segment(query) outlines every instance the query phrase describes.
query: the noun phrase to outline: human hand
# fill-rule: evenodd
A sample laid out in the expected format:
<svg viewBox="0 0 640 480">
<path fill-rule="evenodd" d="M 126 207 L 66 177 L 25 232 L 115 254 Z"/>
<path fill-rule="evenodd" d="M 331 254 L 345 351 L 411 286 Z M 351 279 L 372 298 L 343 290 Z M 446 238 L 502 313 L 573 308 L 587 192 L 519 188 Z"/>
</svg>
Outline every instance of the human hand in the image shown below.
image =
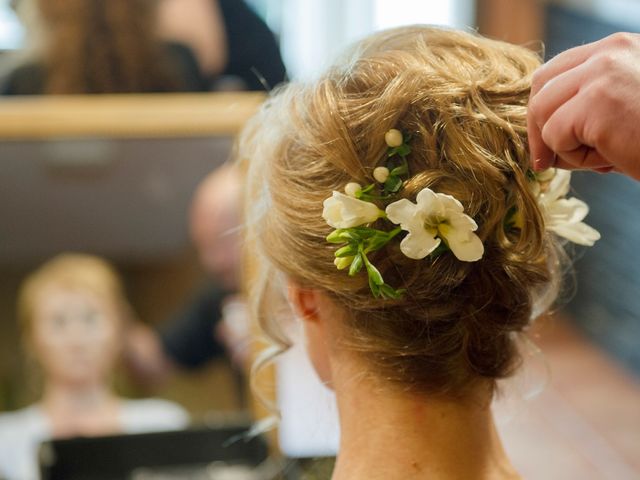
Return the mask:
<svg viewBox="0 0 640 480">
<path fill-rule="evenodd" d="M 248 371 L 251 366 L 251 330 L 248 307 L 244 299 L 238 295 L 234 295 L 225 299 L 222 309 L 223 316 L 221 321 L 216 325 L 214 334 L 218 340 L 224 344 L 231 360 L 234 365 L 242 370 Z"/>
<path fill-rule="evenodd" d="M 552 166 L 569 169 L 589 169 L 601 172 L 619 171 L 640 181 L 640 34 L 617 33 L 598 41 L 565 51 L 546 63 L 534 74 L 528 111 L 528 132 L 531 157 L 535 170 L 542 170 Z"/>
<path fill-rule="evenodd" d="M 136 381 L 146 387 L 153 389 L 164 384 L 175 370 L 175 366 L 172 361 L 166 354 L 162 346 L 159 334 L 155 329 L 139 321 L 133 321 L 128 324 L 126 333 L 123 337 L 123 357 L 125 365 Z"/>
</svg>

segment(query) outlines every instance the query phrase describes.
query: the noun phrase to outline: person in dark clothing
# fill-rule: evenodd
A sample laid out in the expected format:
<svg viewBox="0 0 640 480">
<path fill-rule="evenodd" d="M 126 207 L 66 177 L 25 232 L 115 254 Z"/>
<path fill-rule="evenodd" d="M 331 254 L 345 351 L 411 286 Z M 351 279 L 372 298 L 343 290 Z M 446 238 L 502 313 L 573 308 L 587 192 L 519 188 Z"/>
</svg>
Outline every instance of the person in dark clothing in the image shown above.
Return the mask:
<svg viewBox="0 0 640 480">
<path fill-rule="evenodd" d="M 231 78 L 236 79 L 235 86 L 239 89 L 259 91 L 269 90 L 286 80 L 286 70 L 279 49 L 277 40 L 264 21 L 242 0 L 161 0 L 159 12 L 159 23 L 161 35 L 168 40 L 178 41 L 187 45 L 196 53 L 201 69 L 215 88 L 219 80 Z"/>
<path fill-rule="evenodd" d="M 17 67 L 9 74 L 2 87 L 2 93 L 10 95 L 39 94 L 142 93 L 180 91 L 204 91 L 207 85 L 192 51 L 184 45 L 162 42 L 155 34 L 156 3 L 151 0 L 21 0 L 18 9 L 32 7 L 36 13 L 38 30 L 29 32 L 35 37 L 44 39 L 39 49 L 33 52 L 29 61 Z"/>
<path fill-rule="evenodd" d="M 216 333 L 216 329 L 223 318 L 224 300 L 231 294 L 215 284 L 211 284 L 203 290 L 175 316 L 170 320 L 160 332 L 160 339 L 163 351 L 176 364 L 186 369 L 195 369 L 202 366 L 212 360 L 226 356 L 227 351 L 223 342 Z"/>
<path fill-rule="evenodd" d="M 261 18 L 242 0 L 217 0 L 222 12 L 226 31 L 228 50 L 228 62 L 222 74 L 237 76 L 245 82 L 248 90 L 268 90 L 285 81 L 286 77 L 286 71 L 275 36 Z"/>
<path fill-rule="evenodd" d="M 190 233 L 201 263 L 209 278 L 208 284 L 176 314 L 157 331 L 143 324 L 136 325 L 127 335 L 126 356 L 132 371 L 143 383 L 152 384 L 162 383 L 176 368 L 189 370 L 196 369 L 213 360 L 224 358 L 229 358 L 239 373 L 248 367 L 248 345 L 249 327 L 243 300 L 239 294 L 240 246 L 239 227 L 240 180 L 238 171 L 233 166 L 224 166 L 217 169 L 202 181 L 195 193 L 190 212 Z"/>
</svg>

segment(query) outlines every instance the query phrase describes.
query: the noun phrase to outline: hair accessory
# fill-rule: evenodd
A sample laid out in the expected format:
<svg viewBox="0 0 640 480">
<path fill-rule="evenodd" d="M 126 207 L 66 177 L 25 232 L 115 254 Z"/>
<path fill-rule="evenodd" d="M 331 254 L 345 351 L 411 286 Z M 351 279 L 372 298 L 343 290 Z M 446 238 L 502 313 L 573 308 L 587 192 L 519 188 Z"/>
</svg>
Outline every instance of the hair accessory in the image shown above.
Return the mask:
<svg viewBox="0 0 640 480">
<path fill-rule="evenodd" d="M 407 158 L 412 149 L 408 144 L 410 138 L 397 129 L 391 129 L 385 133 L 385 141 L 388 147 L 384 165 L 376 167 L 373 171 L 375 182 L 363 187 L 355 182 L 348 183 L 344 189 L 345 193 L 334 191 L 331 197 L 324 201 L 323 219 L 335 230 L 327 236 L 327 242 L 342 246 L 336 250 L 334 263 L 339 270 L 347 269 L 350 276 L 356 275 L 364 267 L 368 275 L 370 289 L 375 297 L 398 299 L 404 294 L 404 289 L 396 289 L 385 283 L 379 271 L 369 260 L 368 254 L 382 248 L 404 230 L 409 233 L 400 242 L 400 251 L 409 258 L 422 259 L 430 255 L 434 257 L 450 249 L 459 260 L 468 262 L 480 260 L 484 252 L 484 247 L 479 237 L 474 233 L 478 228 L 476 222 L 464 212 L 462 204 L 452 196 L 435 192 L 426 187 L 416 196 L 416 204 L 404 198 L 387 204 L 398 195 L 409 175 Z M 371 224 L 382 218 L 395 226 L 390 230 L 374 229 Z M 380 209 L 378 203 L 386 204 L 385 210 Z"/>
<path fill-rule="evenodd" d="M 455 197 L 424 188 L 417 194 L 415 203 L 405 198 L 394 201 L 410 174 L 406 158 L 411 152 L 410 137 L 395 129 L 390 129 L 385 135 L 387 154 L 382 165 L 376 167 L 372 173 L 375 182 L 364 187 L 355 182 L 346 183 L 343 193 L 336 191 L 324 201 L 323 218 L 335 230 L 327 236 L 327 242 L 341 246 L 335 252 L 334 263 L 339 270 L 347 270 L 352 277 L 365 268 L 368 276 L 370 289 L 375 297 L 399 299 L 405 289 L 396 289 L 385 283 L 379 271 L 369 260 L 368 254 L 384 247 L 403 231 L 408 232 L 400 242 L 400 251 L 409 258 L 419 260 L 428 256 L 435 257 L 450 250 L 458 260 L 468 262 L 480 261 L 484 253 L 484 245 L 475 232 L 478 226 L 472 218 L 464 213 L 464 207 Z M 591 246 L 600 238 L 600 233 L 583 222 L 589 210 L 586 203 L 574 197 L 566 198 L 570 188 L 571 171 L 551 169 L 540 172 L 527 171 L 529 186 L 539 205 L 547 230 L 576 244 Z M 514 207 L 507 214 L 504 224 L 506 229 L 523 229 L 524 223 L 523 214 Z M 374 228 L 372 224 L 381 220 L 394 226 L 389 230 Z"/>
<path fill-rule="evenodd" d="M 586 203 L 574 197 L 566 198 L 570 189 L 571 171 L 550 168 L 541 172 L 528 171 L 529 186 L 537 201 L 543 215 L 546 229 L 561 237 L 580 245 L 591 246 L 602 237 L 599 232 L 582 221 L 590 210 Z M 520 212 L 513 210 L 509 216 L 508 227 L 522 228 L 524 220 Z"/>
</svg>

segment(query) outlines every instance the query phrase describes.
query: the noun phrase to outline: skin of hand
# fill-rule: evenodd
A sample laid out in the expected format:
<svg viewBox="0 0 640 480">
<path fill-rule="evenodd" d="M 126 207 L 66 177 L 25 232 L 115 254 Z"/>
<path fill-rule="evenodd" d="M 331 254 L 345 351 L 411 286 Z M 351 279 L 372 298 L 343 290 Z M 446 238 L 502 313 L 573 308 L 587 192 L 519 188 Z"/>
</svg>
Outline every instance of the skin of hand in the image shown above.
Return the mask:
<svg viewBox="0 0 640 480">
<path fill-rule="evenodd" d="M 601 172 L 617 171 L 640 181 L 640 34 L 616 33 L 599 41 L 568 50 L 558 55 L 544 65 L 534 74 L 528 110 L 528 132 L 531 157 L 535 170 L 542 170 L 552 166 L 569 169 L 589 169 Z"/>
</svg>

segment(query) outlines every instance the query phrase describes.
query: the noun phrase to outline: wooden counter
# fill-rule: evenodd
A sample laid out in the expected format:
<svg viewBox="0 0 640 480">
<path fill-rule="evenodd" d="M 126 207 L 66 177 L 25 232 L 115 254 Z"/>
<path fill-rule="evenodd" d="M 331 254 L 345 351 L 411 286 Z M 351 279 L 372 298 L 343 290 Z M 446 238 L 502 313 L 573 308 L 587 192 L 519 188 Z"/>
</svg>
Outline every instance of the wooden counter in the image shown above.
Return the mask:
<svg viewBox="0 0 640 480">
<path fill-rule="evenodd" d="M 116 138 L 139 138 L 213 136 L 228 136 L 236 134 L 248 118 L 254 113 L 265 98 L 263 93 L 237 93 L 175 94 L 139 94 L 13 97 L 0 98 L 0 140 L 33 140 L 59 138 L 105 137 Z"/>
</svg>

